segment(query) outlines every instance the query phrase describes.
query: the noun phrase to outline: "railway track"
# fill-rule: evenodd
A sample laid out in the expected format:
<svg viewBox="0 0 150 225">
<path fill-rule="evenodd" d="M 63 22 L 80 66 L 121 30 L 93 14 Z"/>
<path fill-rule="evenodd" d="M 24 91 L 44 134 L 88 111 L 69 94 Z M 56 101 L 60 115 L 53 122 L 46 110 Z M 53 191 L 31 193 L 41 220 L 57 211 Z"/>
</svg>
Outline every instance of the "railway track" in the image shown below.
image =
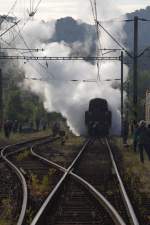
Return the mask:
<svg viewBox="0 0 150 225">
<path fill-rule="evenodd" d="M 17 214 L 18 216 L 20 212 L 19 210 L 21 207 L 22 194 L 21 191 L 21 185 L 18 178 L 15 173 L 16 172 L 12 172 L 5 162 L 2 161 L 2 159 L 0 159 L 0 225 L 1 223 L 1 222 L 7 219 L 7 221 L 10 220 L 15 224 L 17 223 Z M 15 203 L 19 202 L 18 203 L 18 204 Z M 12 178 L 13 176 L 13 180 Z"/>
<path fill-rule="evenodd" d="M 99 141 L 96 141 L 93 146 L 89 149 L 81 160 L 76 170 L 74 171 L 81 177 L 82 177 L 93 185 L 99 192 L 103 194 L 106 198 L 115 208 L 122 217 L 126 223 L 127 224 L 139 224 L 133 210 L 133 208 L 127 195 L 122 181 L 118 172 L 117 167 L 112 154 L 110 145 L 109 145 L 108 141 L 105 139 L 101 140 L 101 144 L 99 146 Z"/>
<path fill-rule="evenodd" d="M 22 142 L 14 145 L 10 145 L 3 148 L 1 148 L 0 165 L 0 180 L 1 184 L 0 189 L 0 218 L 2 223 L 14 224 L 18 224 L 18 225 L 22 224 L 22 220 L 23 221 L 26 208 L 27 200 L 27 185 L 24 177 L 20 171 L 7 157 L 16 153 L 22 151 L 28 147 L 29 149 L 34 143 L 38 143 L 42 141 L 48 140 L 51 137 L 46 137 L 42 138 L 30 140 L 26 142 Z"/>
<path fill-rule="evenodd" d="M 18 225 L 24 224 L 37 225 L 47 224 L 60 225 L 74 225 L 72 224 L 81 225 L 97 224 L 108 225 L 126 225 L 124 224 L 138 225 L 138 222 L 135 216 L 131 205 L 126 195 L 124 201 L 127 205 L 127 213 L 125 212 L 126 208 L 123 202 L 120 198 L 120 189 L 115 187 L 121 182 L 112 183 L 112 176 L 114 179 L 116 171 L 110 147 L 107 142 L 107 152 L 105 157 L 104 150 L 106 153 L 106 147 L 100 151 L 95 147 L 95 142 L 93 145 L 93 141 L 89 140 L 83 147 L 72 163 L 67 168 L 63 167 L 64 165 L 59 165 L 57 161 L 54 162 L 50 160 L 50 155 L 45 152 L 43 156 L 39 155 L 39 152 L 42 146 L 42 144 L 35 145 L 31 150 L 32 156 L 30 155 L 32 159 L 27 162 L 24 161 L 21 165 L 17 163 L 14 154 L 9 156 L 15 165 L 20 168 L 26 177 L 26 173 L 33 171 L 38 173 L 39 178 L 46 174 L 48 168 L 44 169 L 43 167 L 43 162 L 58 170 L 55 174 L 55 181 L 51 187 L 47 192 L 47 196 L 41 200 L 40 204 L 31 204 L 31 197 L 29 197 L 31 205 L 36 208 L 35 212 L 40 208 L 32 221 L 24 220 L 24 223 L 18 223 Z M 37 167 L 33 167 L 32 160 L 37 160 Z M 39 167 L 39 163 L 41 163 L 40 171 L 43 171 L 41 175 L 37 168 Z M 26 209 L 30 207 L 24 205 L 24 215 Z M 106 170 L 105 176 L 100 172 Z M 121 191 L 123 196 L 127 194 L 123 191 Z M 41 147 L 36 151 L 37 146 Z M 30 188 L 26 185 L 26 190 Z M 60 177 L 61 172 L 64 174 Z M 37 159 L 33 158 L 34 155 Z M 109 154 L 109 160 L 107 159 Z M 111 182 L 108 182 L 110 178 Z M 27 197 L 26 199 L 26 205 L 27 203 Z"/>
<path fill-rule="evenodd" d="M 125 225 L 125 223 L 111 204 L 91 185 L 79 176 L 73 173 L 74 168 L 82 156 L 82 155 L 87 149 L 88 145 L 92 143 L 90 139 L 83 147 L 75 159 L 67 169 L 51 161 L 46 159 L 38 154 L 32 148 L 32 153 L 37 157 L 48 162 L 56 168 L 64 172 L 64 174 L 57 185 L 49 195 L 47 199 L 44 203 L 32 222 L 31 225 L 52 224 L 81 224 L 79 225 L 86 224 L 98 224 L 111 225 L 115 224 L 119 225 L 120 224 Z"/>
<path fill-rule="evenodd" d="M 115 175 L 115 171 L 112 165 L 112 162 L 109 153 L 108 149 L 105 143 L 101 143 L 100 145 L 99 141 L 95 142 L 93 146 L 91 146 L 81 160 L 75 171 L 80 177 L 82 177 L 89 182 L 108 199 L 119 212 L 125 220 L 128 225 L 129 221 L 128 216 L 126 212 L 124 203 L 122 201 L 122 197 L 120 192 L 117 178 Z"/>
</svg>

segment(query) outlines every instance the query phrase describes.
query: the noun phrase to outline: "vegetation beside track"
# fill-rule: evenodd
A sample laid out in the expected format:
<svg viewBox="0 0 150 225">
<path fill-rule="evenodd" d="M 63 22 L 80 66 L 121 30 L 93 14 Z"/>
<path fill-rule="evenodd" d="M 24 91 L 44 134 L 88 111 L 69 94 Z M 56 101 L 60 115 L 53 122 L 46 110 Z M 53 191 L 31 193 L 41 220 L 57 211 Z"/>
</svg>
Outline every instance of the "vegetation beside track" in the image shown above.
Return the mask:
<svg viewBox="0 0 150 225">
<path fill-rule="evenodd" d="M 38 176 L 32 173 L 30 176 L 30 184 L 28 185 L 31 193 L 31 196 L 34 198 L 40 198 L 40 197 L 42 198 L 47 196 L 49 192 L 50 187 L 52 187 L 52 180 L 55 175 L 56 171 L 55 169 L 49 169 L 48 174 L 42 177 L 44 178 L 40 179 L 39 180 Z"/>
<path fill-rule="evenodd" d="M 9 197 L 4 199 L 3 200 L 1 204 L 1 212 L 0 225 L 11 225 L 12 223 L 16 223 L 16 218 L 14 218 L 13 213 L 13 209 L 11 200 Z"/>
<path fill-rule="evenodd" d="M 49 129 L 45 131 L 34 132 L 32 133 L 16 133 L 11 135 L 9 139 L 7 138 L 5 138 L 4 133 L 0 133 L 0 146 L 4 146 L 6 145 L 13 144 L 25 141 L 36 138 L 38 138 L 50 135 L 51 134 L 51 130 Z"/>
<path fill-rule="evenodd" d="M 138 209 L 137 212 L 140 216 L 142 221 L 141 221 L 142 223 L 144 219 L 144 225 L 149 225 L 150 223 L 150 178 L 150 162 L 147 157 L 146 154 L 144 155 L 145 159 L 144 165 L 140 162 L 139 153 L 140 152 L 134 153 L 131 140 L 129 147 L 123 147 L 122 141 L 119 137 L 116 141 L 118 147 L 119 147 L 122 157 L 122 162 L 123 174 L 124 178 L 127 188 L 131 194 L 130 195 L 134 202 L 133 203 L 136 207 Z"/>
<path fill-rule="evenodd" d="M 39 150 L 38 151 L 39 154 L 44 156 L 45 152 L 45 150 L 49 152 L 50 152 L 49 158 L 46 152 L 46 157 L 47 157 L 54 162 L 58 164 L 67 168 L 72 161 L 75 157 L 79 150 L 83 144 L 85 139 L 81 137 L 78 137 L 70 133 L 68 133 L 65 139 L 63 138 L 61 138 L 55 141 L 50 143 L 45 146 L 40 146 Z"/>
</svg>

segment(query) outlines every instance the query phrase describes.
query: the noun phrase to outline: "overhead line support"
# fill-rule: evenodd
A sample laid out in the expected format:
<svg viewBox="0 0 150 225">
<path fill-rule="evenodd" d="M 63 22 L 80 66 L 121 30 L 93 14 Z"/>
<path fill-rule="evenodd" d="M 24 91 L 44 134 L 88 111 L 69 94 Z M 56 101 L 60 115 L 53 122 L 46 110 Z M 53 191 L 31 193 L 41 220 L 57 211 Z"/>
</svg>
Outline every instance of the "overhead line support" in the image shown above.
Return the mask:
<svg viewBox="0 0 150 225">
<path fill-rule="evenodd" d="M 124 110 L 124 106 L 123 91 L 123 70 L 124 58 L 123 51 L 121 51 L 121 135 L 123 135 L 123 122 Z"/>
<path fill-rule="evenodd" d="M 125 47 L 119 43 L 120 42 L 115 39 L 117 38 L 114 38 L 112 34 L 109 32 L 108 31 L 108 30 L 103 27 L 99 21 L 97 21 L 97 23 L 108 35 L 109 36 L 110 36 L 113 41 L 121 48 L 121 50 L 125 51 L 128 56 L 132 58 L 133 58 L 132 54 L 128 51 L 127 52 L 127 48 L 126 50 Z"/>
<path fill-rule="evenodd" d="M 18 20 L 18 21 L 14 23 L 14 24 L 5 31 L 4 32 L 0 34 L 0 38 L 1 37 L 14 27 L 22 20 Z"/>
<path fill-rule="evenodd" d="M 32 56 L 10 56 L 0 55 L 0 59 L 15 60 L 28 60 L 26 61 L 30 60 L 28 61 L 32 60 L 35 61 L 33 60 L 37 61 L 36 60 L 46 61 L 50 61 L 55 60 L 53 61 L 57 60 L 55 61 L 59 60 L 61 61 L 62 59 L 62 61 L 66 60 L 70 61 L 68 60 L 88 60 L 92 61 L 97 60 L 120 60 L 120 56 L 118 57 L 102 57 L 98 56 L 100 57 L 95 56 L 91 57 L 42 57 L 38 56 L 40 57 Z"/>
<path fill-rule="evenodd" d="M 133 66 L 133 104 L 134 116 L 133 114 L 135 122 L 137 122 L 138 118 L 138 112 L 137 114 L 138 110 L 137 108 L 138 98 L 138 18 L 136 15 L 134 18 L 134 49 Z"/>
<path fill-rule="evenodd" d="M 2 71 L 0 68 L 0 131 L 3 125 L 3 89 L 2 86 L 3 88 L 2 79 Z"/>
</svg>

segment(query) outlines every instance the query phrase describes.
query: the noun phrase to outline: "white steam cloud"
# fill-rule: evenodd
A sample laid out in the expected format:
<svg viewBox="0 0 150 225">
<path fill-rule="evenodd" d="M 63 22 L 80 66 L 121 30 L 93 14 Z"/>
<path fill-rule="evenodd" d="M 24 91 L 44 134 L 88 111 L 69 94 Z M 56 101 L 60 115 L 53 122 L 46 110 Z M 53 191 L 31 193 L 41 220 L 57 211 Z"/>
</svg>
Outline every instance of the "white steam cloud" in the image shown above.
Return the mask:
<svg viewBox="0 0 150 225">
<path fill-rule="evenodd" d="M 39 78 L 44 81 L 26 80 L 24 82 L 24 87 L 31 90 L 33 92 L 42 97 L 44 106 L 49 112 L 55 111 L 61 113 L 67 120 L 68 124 L 73 132 L 76 134 L 84 134 L 86 131 L 84 123 L 84 113 L 88 108 L 89 100 L 96 97 L 107 99 L 109 106 L 113 113 L 113 123 L 112 130 L 115 134 L 120 132 L 120 90 L 112 87 L 113 81 L 107 82 L 102 80 L 109 79 L 120 78 L 120 62 L 114 61 L 106 62 L 106 61 L 101 64 L 101 82 L 97 83 L 74 82 L 70 82 L 70 80 L 96 80 L 97 76 L 97 69 L 95 65 L 85 61 L 51 61 L 47 62 L 39 62 L 44 66 L 40 66 L 38 62 L 22 63 L 22 65 L 28 78 Z M 73 49 L 79 48 L 82 44 L 78 42 L 73 44 L 72 48 L 64 42 L 58 43 L 48 43 L 55 31 L 55 22 L 40 22 L 32 20 L 24 28 L 23 32 L 24 34 L 24 38 L 30 47 L 35 48 L 44 48 L 46 51 L 35 53 L 33 55 L 44 56 L 69 56 Z M 98 11 L 104 14 L 105 12 L 105 16 L 99 13 L 100 19 L 105 19 L 111 16 L 116 16 L 116 10 L 109 1 L 109 4 L 105 3 L 98 3 Z M 122 42 L 124 35 L 121 23 L 105 24 L 106 29 L 113 33 Z M 105 48 L 112 48 L 117 46 L 103 31 L 101 34 L 102 46 Z M 17 47 L 24 47 L 22 40 L 18 37 L 15 41 Z M 88 47 L 89 40 L 87 37 L 87 43 L 84 43 L 84 47 L 87 52 L 89 51 Z M 127 77 L 128 72 L 128 68 L 124 65 L 124 76 Z"/>
</svg>

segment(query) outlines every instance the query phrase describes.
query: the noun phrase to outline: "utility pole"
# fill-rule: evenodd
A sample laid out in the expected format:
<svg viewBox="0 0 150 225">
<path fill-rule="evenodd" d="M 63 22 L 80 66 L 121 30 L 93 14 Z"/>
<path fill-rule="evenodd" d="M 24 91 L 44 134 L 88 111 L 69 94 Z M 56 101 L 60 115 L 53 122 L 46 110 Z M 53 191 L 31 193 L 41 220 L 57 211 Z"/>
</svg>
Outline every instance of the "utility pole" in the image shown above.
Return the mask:
<svg viewBox="0 0 150 225">
<path fill-rule="evenodd" d="M 121 136 L 123 133 L 123 118 L 124 110 L 123 95 L 123 70 L 124 58 L 123 51 L 121 51 Z"/>
<path fill-rule="evenodd" d="M 136 15 L 134 18 L 134 48 L 133 65 L 133 107 L 134 119 L 137 123 L 138 117 L 138 108 L 137 110 L 138 102 L 138 18 Z"/>
<path fill-rule="evenodd" d="M 2 71 L 0 68 L 0 130 L 3 124 L 3 94 L 2 85 L 3 87 L 2 82 Z"/>
<path fill-rule="evenodd" d="M 2 74 L 2 70 L 0 67 L 0 132 L 3 126 L 3 79 Z M 1 41 L 0 43 L 0 57 L 1 55 Z M 0 20 L 0 31 L 1 29 L 1 24 L 2 24 Z"/>
</svg>

